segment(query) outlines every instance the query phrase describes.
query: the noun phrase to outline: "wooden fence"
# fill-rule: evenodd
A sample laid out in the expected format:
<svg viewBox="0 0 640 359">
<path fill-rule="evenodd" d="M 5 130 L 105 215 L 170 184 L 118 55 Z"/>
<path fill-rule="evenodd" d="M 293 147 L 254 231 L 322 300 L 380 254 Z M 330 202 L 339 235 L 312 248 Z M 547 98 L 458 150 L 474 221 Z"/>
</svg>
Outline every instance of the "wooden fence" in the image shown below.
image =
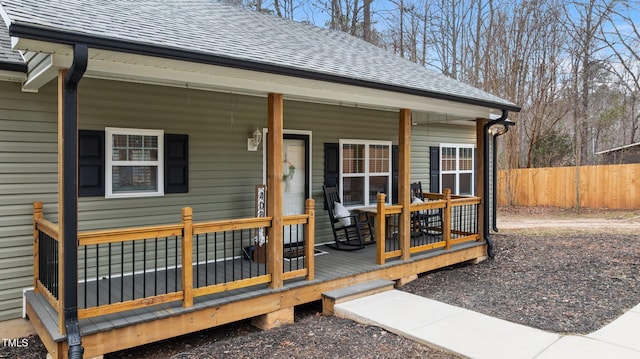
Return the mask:
<svg viewBox="0 0 640 359">
<path fill-rule="evenodd" d="M 572 167 L 542 168 L 517 169 L 513 170 L 501 170 L 498 174 L 498 202 L 499 206 L 513 205 L 532 206 L 577 207 L 578 189 L 580 203 L 579 207 L 586 208 L 640 209 L 640 164 L 624 164 L 622 165 L 607 165 Z"/>
</svg>

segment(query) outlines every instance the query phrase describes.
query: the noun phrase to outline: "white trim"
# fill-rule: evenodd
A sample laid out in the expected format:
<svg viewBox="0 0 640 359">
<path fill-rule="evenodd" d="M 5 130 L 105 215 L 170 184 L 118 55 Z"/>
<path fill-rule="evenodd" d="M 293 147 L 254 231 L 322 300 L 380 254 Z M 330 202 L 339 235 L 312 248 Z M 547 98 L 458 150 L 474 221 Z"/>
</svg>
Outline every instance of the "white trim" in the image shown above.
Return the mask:
<svg viewBox="0 0 640 359">
<path fill-rule="evenodd" d="M 0 70 L 0 80 L 4 81 L 13 82 L 21 82 L 25 81 L 27 77 L 26 74 L 19 72 L 10 71 L 4 70 Z"/>
<path fill-rule="evenodd" d="M 26 292 L 29 291 L 33 291 L 34 289 L 34 287 L 26 287 L 28 288 L 23 288 L 22 293 L 22 318 L 26 319 L 27 318 L 26 307 Z"/>
<path fill-rule="evenodd" d="M 392 141 L 353 139 L 339 139 L 339 194 L 341 202 L 344 203 L 343 193 L 344 187 L 343 182 L 344 178 L 355 177 L 364 177 L 363 201 L 362 205 L 345 205 L 346 208 L 350 209 L 365 206 L 370 206 L 375 204 L 369 203 L 369 183 L 368 179 L 373 176 L 388 176 L 387 191 L 387 203 L 391 204 L 392 183 L 393 179 L 392 172 L 392 156 L 393 146 Z M 364 145 L 365 149 L 364 170 L 362 174 L 344 174 L 343 165 L 343 148 L 344 144 Z M 389 154 L 388 158 L 389 168 L 388 172 L 377 172 L 371 173 L 369 170 L 369 149 L 371 145 L 379 145 L 388 146 L 389 150 Z"/>
<path fill-rule="evenodd" d="M 106 158 L 105 165 L 105 198 L 130 198 L 164 196 L 164 130 L 125 128 L 105 127 L 105 154 Z M 158 137 L 158 157 L 157 161 L 115 161 L 122 162 L 126 165 L 133 166 L 157 166 L 157 191 L 151 192 L 147 191 L 139 192 L 113 193 L 112 174 L 112 169 L 114 165 L 112 158 L 112 137 L 114 134 L 135 135 L 149 135 Z"/>
</svg>

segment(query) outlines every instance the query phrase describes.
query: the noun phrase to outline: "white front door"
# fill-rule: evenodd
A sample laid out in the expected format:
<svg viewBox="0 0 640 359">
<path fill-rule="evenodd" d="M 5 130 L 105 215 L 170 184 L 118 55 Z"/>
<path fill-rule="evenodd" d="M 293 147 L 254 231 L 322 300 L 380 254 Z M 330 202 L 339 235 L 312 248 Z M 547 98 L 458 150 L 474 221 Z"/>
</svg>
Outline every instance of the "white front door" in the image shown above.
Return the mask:
<svg viewBox="0 0 640 359">
<path fill-rule="evenodd" d="M 283 137 L 283 175 L 282 179 L 283 207 L 283 216 L 292 215 L 305 213 L 305 200 L 310 197 L 310 163 L 311 133 L 304 131 L 289 131 L 285 130 Z M 286 244 L 303 240 L 303 234 L 298 232 L 298 226 L 286 226 L 284 233 L 284 243 Z M 264 167 L 266 171 L 266 161 L 269 160 L 265 158 Z M 265 182 L 266 180 L 266 173 L 265 171 Z"/>
<path fill-rule="evenodd" d="M 303 214 L 305 211 L 306 190 L 305 185 L 307 181 L 305 180 L 306 168 L 306 150 L 305 141 L 301 139 L 289 139 L 285 138 L 283 144 L 283 178 L 282 182 L 283 188 L 283 209 L 284 215 Z"/>
</svg>

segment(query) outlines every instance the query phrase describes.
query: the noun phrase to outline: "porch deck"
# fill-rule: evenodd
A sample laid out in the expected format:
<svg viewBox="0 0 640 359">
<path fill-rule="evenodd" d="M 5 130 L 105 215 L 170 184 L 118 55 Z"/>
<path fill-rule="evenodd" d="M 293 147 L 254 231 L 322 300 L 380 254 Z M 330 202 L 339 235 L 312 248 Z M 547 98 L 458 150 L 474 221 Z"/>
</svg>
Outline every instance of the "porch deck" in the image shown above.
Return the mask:
<svg viewBox="0 0 640 359">
<path fill-rule="evenodd" d="M 325 246 L 315 247 L 329 253 L 315 257 L 315 278 L 310 281 L 303 278 L 286 280 L 282 288 L 270 289 L 267 284 L 259 284 L 249 287 L 196 297 L 192 307 L 184 307 L 180 300 L 151 305 L 126 311 L 82 319 L 80 323 L 85 356 L 89 357 L 145 344 L 266 314 L 298 305 L 320 300 L 323 292 L 377 279 L 398 280 L 454 264 L 476 259 L 486 255 L 486 243 L 473 241 L 453 245 L 449 251 L 439 248 L 413 255 L 409 261 L 391 260 L 381 265 L 376 264 L 376 245 L 370 245 L 362 250 L 350 252 L 337 251 Z M 66 349 L 65 337 L 58 331 L 58 314 L 43 294 L 28 291 L 26 295 L 28 314 L 41 338 L 54 358 L 62 356 Z M 160 273 L 158 286 L 164 288 L 165 283 L 170 289 L 172 284 L 162 282 L 167 278 L 171 282 L 173 277 L 181 274 L 173 269 L 172 273 Z M 100 297 L 108 302 L 109 291 L 101 287 Z M 89 285 L 86 289 L 95 295 L 96 285 Z M 208 274 L 212 277 L 221 275 L 219 270 Z M 231 270 L 233 263 L 229 261 L 225 264 Z M 249 262 L 242 258 L 233 261 Z"/>
</svg>

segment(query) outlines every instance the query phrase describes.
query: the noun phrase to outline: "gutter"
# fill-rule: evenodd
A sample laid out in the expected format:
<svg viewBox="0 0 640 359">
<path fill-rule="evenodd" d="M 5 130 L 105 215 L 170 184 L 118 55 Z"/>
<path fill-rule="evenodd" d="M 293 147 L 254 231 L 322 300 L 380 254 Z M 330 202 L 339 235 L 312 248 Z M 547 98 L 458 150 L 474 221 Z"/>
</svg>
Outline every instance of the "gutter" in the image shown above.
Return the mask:
<svg viewBox="0 0 640 359">
<path fill-rule="evenodd" d="M 78 101 L 77 90 L 79 82 L 86 71 L 88 60 L 88 48 L 86 44 L 74 44 L 73 62 L 64 80 L 63 93 L 63 121 L 62 128 L 64 139 L 62 148 L 64 161 L 62 170 L 64 180 L 62 192 L 64 214 L 62 219 L 64 231 L 64 260 L 63 271 L 65 280 L 63 291 L 65 300 L 63 309 L 64 313 L 68 347 L 68 355 L 69 359 L 82 359 L 84 351 L 82 345 L 78 317 L 77 294 L 77 262 L 78 240 L 77 235 L 78 231 L 77 178 L 77 144 L 78 140 L 77 111 Z"/>
<path fill-rule="evenodd" d="M 493 168 L 492 195 L 492 230 L 495 232 L 499 232 L 497 225 L 497 172 L 498 174 L 497 165 L 497 137 L 507 133 L 510 127 L 511 126 L 516 124 L 512 121 L 507 119 L 502 123 L 504 126 L 504 130 L 492 135 L 492 148 L 493 162 L 492 170 Z"/>
<path fill-rule="evenodd" d="M 25 74 L 28 72 L 28 68 L 26 64 L 22 63 L 18 63 L 0 62 L 0 70 L 12 72 L 17 72 Z"/>
<path fill-rule="evenodd" d="M 328 82 L 394 92 L 484 107 L 503 109 L 516 112 L 520 111 L 520 107 L 512 104 L 472 98 L 413 88 L 405 87 L 317 72 L 297 68 L 287 67 L 253 61 L 184 50 L 183 49 L 157 46 L 116 39 L 100 37 L 33 26 L 17 23 L 12 23 L 9 28 L 10 36 L 20 37 L 49 42 L 70 45 L 81 43 L 93 48 L 111 51 L 128 53 L 205 64 L 273 74 Z"/>
<path fill-rule="evenodd" d="M 485 123 L 483 127 L 484 146 L 483 153 L 483 162 L 485 165 L 485 171 L 483 171 L 484 182 L 483 185 L 483 210 L 484 214 L 483 219 L 484 236 L 487 243 L 487 249 L 489 258 L 494 258 L 495 254 L 491 237 L 489 225 L 489 216 L 487 215 L 489 212 L 489 171 L 486 170 L 486 166 L 489 162 L 489 141 L 488 143 L 489 130 L 492 126 L 501 124 L 508 128 L 510 122 L 507 118 L 509 113 L 506 109 L 502 109 L 502 115 L 497 119 Z M 493 157 L 494 161 L 493 165 L 494 171 L 496 167 L 495 157 Z M 495 139 L 495 136 L 491 136 Z M 494 148 L 494 154 L 495 152 L 495 146 Z M 494 196 L 495 198 L 495 191 Z"/>
</svg>

